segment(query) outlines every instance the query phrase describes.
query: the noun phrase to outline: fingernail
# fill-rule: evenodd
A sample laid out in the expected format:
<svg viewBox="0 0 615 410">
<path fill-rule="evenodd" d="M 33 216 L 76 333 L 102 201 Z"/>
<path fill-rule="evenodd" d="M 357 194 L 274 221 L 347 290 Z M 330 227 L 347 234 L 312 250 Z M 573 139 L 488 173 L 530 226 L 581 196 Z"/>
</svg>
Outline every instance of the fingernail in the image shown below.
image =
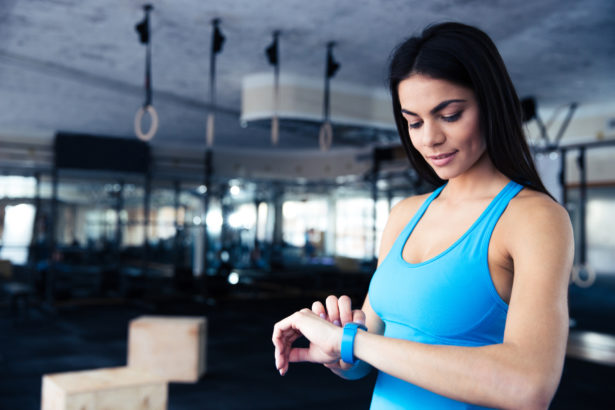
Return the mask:
<svg viewBox="0 0 615 410">
<path fill-rule="evenodd" d="M 283 369 L 279 369 L 280 376 L 283 376 L 284 374 Z"/>
<path fill-rule="evenodd" d="M 322 312 L 319 316 L 323 319 L 327 318 L 325 317 L 327 316 L 323 313 Z"/>
<path fill-rule="evenodd" d="M 337 326 L 341 326 L 341 322 L 339 320 L 335 320 L 334 319 L 333 324 Z"/>
</svg>

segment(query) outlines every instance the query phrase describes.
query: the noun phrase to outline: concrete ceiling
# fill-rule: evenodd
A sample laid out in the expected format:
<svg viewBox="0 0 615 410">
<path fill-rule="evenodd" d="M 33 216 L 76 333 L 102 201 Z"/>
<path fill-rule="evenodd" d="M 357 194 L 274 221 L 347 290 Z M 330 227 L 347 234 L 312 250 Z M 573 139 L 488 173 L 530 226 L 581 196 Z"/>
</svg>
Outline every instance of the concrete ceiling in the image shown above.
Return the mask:
<svg viewBox="0 0 615 410">
<path fill-rule="evenodd" d="M 439 0 L 427 1 L 405 0 L 155 0 L 152 18 L 152 44 L 154 104 L 160 116 L 160 129 L 152 143 L 161 146 L 173 144 L 203 150 L 206 112 L 209 106 L 209 54 L 212 18 L 219 18 L 226 41 L 217 63 L 217 103 L 222 110 L 217 117 L 215 146 L 270 149 L 268 124 L 249 124 L 247 128 L 240 127 L 241 81 L 246 74 L 271 71 L 263 52 L 276 28 L 282 31 L 280 53 L 281 71 L 321 79 L 324 69 L 325 44 L 329 41 L 338 42 L 334 52 L 342 67 L 332 81 L 384 88 L 386 62 L 391 49 L 401 40 L 433 22 L 455 20 L 477 25 L 490 34 L 498 46 L 521 96 L 534 95 L 541 106 L 554 106 L 575 101 L 583 103 L 615 102 L 615 2 L 611 0 L 553 0 L 521 1 Z M 133 116 L 143 100 L 143 79 L 145 47 L 139 43 L 134 27 L 143 17 L 143 0 L 0 0 L 0 134 L 52 134 L 57 130 L 105 135 L 133 137 Z M 317 126 L 283 123 L 279 149 L 317 148 Z M 335 146 L 363 144 L 370 139 L 349 137 Z"/>
</svg>

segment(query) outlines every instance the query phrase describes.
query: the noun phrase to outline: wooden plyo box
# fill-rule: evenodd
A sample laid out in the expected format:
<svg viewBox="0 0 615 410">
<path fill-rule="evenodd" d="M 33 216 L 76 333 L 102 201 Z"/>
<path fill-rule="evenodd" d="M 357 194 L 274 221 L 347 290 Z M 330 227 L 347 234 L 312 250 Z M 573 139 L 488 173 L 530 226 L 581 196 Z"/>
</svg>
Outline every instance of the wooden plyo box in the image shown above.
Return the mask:
<svg viewBox="0 0 615 410">
<path fill-rule="evenodd" d="M 206 330 L 207 322 L 205 317 L 176 317 L 154 316 L 142 316 L 131 321 L 129 327 L 128 360 L 128 366 L 133 368 L 142 369 L 161 377 L 170 382 L 195 382 L 206 372 Z"/>
<path fill-rule="evenodd" d="M 167 381 L 144 371 L 124 367 L 119 367 L 43 375 L 42 390 L 41 410 L 132 410 L 136 409 L 149 410 L 167 410 L 168 388 Z"/>
</svg>

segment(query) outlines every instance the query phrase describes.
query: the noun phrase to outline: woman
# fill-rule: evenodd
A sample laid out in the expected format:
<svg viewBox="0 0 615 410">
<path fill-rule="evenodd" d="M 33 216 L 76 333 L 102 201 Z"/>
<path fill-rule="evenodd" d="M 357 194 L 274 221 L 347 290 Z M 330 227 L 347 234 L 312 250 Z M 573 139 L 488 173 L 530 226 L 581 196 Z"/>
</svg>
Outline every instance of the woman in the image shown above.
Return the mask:
<svg viewBox="0 0 615 410">
<path fill-rule="evenodd" d="M 568 328 L 567 289 L 573 256 L 572 228 L 566 211 L 550 197 L 536 172 L 522 131 L 520 103 L 497 49 L 487 35 L 476 28 L 457 23 L 444 23 L 427 28 L 421 36 L 408 39 L 395 50 L 390 63 L 390 85 L 397 128 L 411 163 L 424 178 L 438 186 L 434 193 L 406 198 L 392 209 L 380 245 L 379 262 L 362 309 L 353 311 L 348 296 L 328 298 L 290 316 L 275 324 L 273 336 L 277 369 L 284 375 L 290 362 L 307 361 L 322 363 L 340 376 L 351 379 L 364 376 L 372 367 L 379 371 L 371 405 L 373 409 L 496 408 L 547 409 L 561 378 Z M 309 348 L 293 348 L 292 343 L 303 334 L 310 342 Z"/>
</svg>

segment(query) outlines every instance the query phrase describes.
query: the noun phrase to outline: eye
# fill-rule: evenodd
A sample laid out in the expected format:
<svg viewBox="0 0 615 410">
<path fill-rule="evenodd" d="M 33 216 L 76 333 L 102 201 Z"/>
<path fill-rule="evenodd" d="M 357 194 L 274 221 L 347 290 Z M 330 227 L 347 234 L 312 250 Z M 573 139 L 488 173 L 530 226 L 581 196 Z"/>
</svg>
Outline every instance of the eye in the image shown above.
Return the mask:
<svg viewBox="0 0 615 410">
<path fill-rule="evenodd" d="M 419 128 L 422 124 L 422 122 L 421 121 L 417 121 L 419 122 L 408 123 L 408 127 L 411 129 L 415 129 Z"/>
<path fill-rule="evenodd" d="M 461 117 L 462 111 L 460 111 L 456 113 L 448 116 L 442 116 L 442 119 L 447 122 L 454 122 L 458 120 Z"/>
</svg>

